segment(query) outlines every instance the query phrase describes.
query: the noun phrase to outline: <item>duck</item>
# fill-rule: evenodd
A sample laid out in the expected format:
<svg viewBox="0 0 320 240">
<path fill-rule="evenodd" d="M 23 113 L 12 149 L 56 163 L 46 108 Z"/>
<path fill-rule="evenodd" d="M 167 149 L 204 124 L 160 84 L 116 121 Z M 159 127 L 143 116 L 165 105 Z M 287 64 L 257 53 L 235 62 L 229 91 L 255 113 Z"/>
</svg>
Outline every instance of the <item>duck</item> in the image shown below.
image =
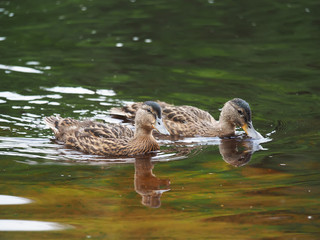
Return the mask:
<svg viewBox="0 0 320 240">
<path fill-rule="evenodd" d="M 153 136 L 152 131 L 156 130 L 165 135 L 169 134 L 162 121 L 162 111 L 160 106 L 158 103 L 151 101 L 147 101 L 139 105 L 135 115 L 135 130 L 133 130 L 127 126 L 113 123 L 107 124 L 89 120 L 80 121 L 72 118 L 63 118 L 59 116 L 44 117 L 44 121 L 47 126 L 52 129 L 56 141 L 70 147 L 88 154 L 100 155 L 116 157 L 124 157 L 140 155 L 160 150 L 159 145 Z"/>
<path fill-rule="evenodd" d="M 249 104 L 244 100 L 239 98 L 235 98 L 226 102 L 223 107 L 220 114 L 219 120 L 215 120 L 209 113 L 196 107 L 184 105 L 185 106 L 175 106 L 164 102 L 158 101 L 157 102 L 162 109 L 163 115 L 163 120 L 164 124 L 171 136 L 190 137 L 194 137 L 198 136 L 203 137 L 218 137 L 222 138 L 227 137 L 234 136 L 237 127 L 241 127 L 250 138 L 257 139 L 263 139 L 262 135 L 254 129 L 252 122 L 252 113 Z M 120 118 L 127 121 L 132 121 L 136 116 L 137 110 L 141 106 L 142 102 L 138 102 L 129 104 L 121 108 L 114 108 L 110 109 L 110 114 L 115 118 Z"/>
</svg>

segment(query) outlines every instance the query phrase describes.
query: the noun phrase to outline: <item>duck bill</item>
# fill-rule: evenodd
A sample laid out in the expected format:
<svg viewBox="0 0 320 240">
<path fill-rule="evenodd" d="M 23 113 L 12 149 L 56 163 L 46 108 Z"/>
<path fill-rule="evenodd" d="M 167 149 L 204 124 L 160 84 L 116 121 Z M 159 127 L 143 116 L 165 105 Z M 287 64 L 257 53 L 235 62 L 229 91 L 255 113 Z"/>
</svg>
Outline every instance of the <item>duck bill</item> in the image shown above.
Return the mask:
<svg viewBox="0 0 320 240">
<path fill-rule="evenodd" d="M 155 123 L 154 128 L 160 133 L 166 135 L 170 135 L 170 134 L 166 128 L 162 120 L 162 119 L 157 117 L 156 121 L 156 125 Z"/>
<path fill-rule="evenodd" d="M 264 137 L 261 134 L 254 129 L 252 122 L 248 122 L 250 123 L 245 123 L 242 127 L 244 131 L 245 131 L 248 136 L 254 139 L 261 139 Z"/>
</svg>

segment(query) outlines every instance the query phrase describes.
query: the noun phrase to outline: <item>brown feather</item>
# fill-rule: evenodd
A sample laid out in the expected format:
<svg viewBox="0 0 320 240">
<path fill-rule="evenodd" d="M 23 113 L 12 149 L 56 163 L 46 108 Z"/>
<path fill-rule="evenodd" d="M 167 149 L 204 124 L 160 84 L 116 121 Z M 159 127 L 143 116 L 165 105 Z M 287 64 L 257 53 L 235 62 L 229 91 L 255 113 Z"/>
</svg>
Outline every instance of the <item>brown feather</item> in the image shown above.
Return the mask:
<svg viewBox="0 0 320 240">
<path fill-rule="evenodd" d="M 135 119 L 137 128 L 135 132 L 129 128 L 125 126 L 117 124 L 104 124 L 88 120 L 80 121 L 69 118 L 64 118 L 52 116 L 44 118 L 45 123 L 52 129 L 57 140 L 64 143 L 68 146 L 87 153 L 100 155 L 115 156 L 133 156 L 159 150 L 160 148 L 158 144 L 152 135 L 152 125 L 155 121 L 155 114 L 142 110 L 140 111 L 139 119 Z"/>
<path fill-rule="evenodd" d="M 176 106 L 158 101 L 156 102 L 162 107 L 163 121 L 167 129 L 170 133 L 170 135 L 187 137 L 188 136 L 209 136 L 213 137 L 216 136 L 221 137 L 234 135 L 236 126 L 242 126 L 245 122 L 246 118 L 239 115 L 238 108 L 243 109 L 245 113 L 252 114 L 248 104 L 243 99 L 233 99 L 226 103 L 223 108 L 218 122 L 209 113 L 193 106 Z M 113 108 L 110 112 L 113 117 L 117 118 L 119 115 L 124 116 L 129 116 L 125 119 L 133 121 L 136 111 L 142 103 L 137 103 L 130 104 L 120 108 Z"/>
</svg>

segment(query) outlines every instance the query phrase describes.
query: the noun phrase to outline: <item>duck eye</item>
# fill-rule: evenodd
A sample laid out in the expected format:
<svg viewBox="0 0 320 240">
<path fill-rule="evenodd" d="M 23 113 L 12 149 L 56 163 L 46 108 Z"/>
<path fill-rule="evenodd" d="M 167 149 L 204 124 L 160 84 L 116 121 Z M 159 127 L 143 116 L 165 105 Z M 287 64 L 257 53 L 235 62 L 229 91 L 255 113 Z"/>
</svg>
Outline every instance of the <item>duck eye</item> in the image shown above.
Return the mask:
<svg viewBox="0 0 320 240">
<path fill-rule="evenodd" d="M 148 111 L 146 112 L 151 113 L 151 110 L 149 109 L 146 110 Z"/>
<path fill-rule="evenodd" d="M 243 111 L 239 109 L 238 108 L 238 113 L 241 115 L 243 115 Z"/>
</svg>

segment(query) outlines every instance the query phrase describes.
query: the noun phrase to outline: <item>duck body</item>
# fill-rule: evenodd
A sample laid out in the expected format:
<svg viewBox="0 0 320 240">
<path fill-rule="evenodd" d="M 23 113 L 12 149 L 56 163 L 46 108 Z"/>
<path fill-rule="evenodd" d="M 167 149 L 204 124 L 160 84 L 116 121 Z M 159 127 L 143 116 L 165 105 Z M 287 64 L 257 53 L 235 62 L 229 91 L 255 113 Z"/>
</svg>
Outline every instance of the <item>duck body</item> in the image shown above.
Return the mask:
<svg viewBox="0 0 320 240">
<path fill-rule="evenodd" d="M 225 103 L 220 115 L 219 120 L 215 120 L 208 112 L 192 106 L 176 106 L 162 102 L 157 101 L 163 111 L 163 121 L 170 134 L 174 136 L 191 137 L 195 136 L 214 137 L 226 137 L 235 135 L 236 127 L 242 127 L 249 136 L 255 138 L 261 138 L 262 136 L 254 130 L 251 120 L 251 111 L 248 103 L 242 99 L 236 98 Z M 133 103 L 133 104 L 125 106 L 120 109 L 116 108 L 111 109 L 111 114 L 115 117 L 119 117 L 130 120 L 134 119 L 137 110 L 142 103 Z"/>
<path fill-rule="evenodd" d="M 234 131 L 234 127 L 230 126 L 230 130 L 226 128 L 223 132 L 218 121 L 217 121 L 207 112 L 192 106 L 175 106 L 169 105 L 165 109 L 165 114 L 164 121 L 171 135 L 186 137 L 199 136 L 217 136 L 222 137 L 226 135 L 233 135 Z"/>
<path fill-rule="evenodd" d="M 137 112 L 137 116 L 135 121 L 137 126 L 135 131 L 125 126 L 117 124 L 104 124 L 88 120 L 84 121 L 79 121 L 74 119 L 51 116 L 44 119 L 45 123 L 53 130 L 56 140 L 63 143 L 68 146 L 86 153 L 100 155 L 120 157 L 121 156 L 133 156 L 159 150 L 160 148 L 152 134 L 153 129 L 159 129 L 164 134 L 169 134 L 162 127 L 161 114 L 159 118 L 157 111 L 154 110 L 153 107 L 147 104 L 142 104 L 140 109 Z"/>
</svg>

